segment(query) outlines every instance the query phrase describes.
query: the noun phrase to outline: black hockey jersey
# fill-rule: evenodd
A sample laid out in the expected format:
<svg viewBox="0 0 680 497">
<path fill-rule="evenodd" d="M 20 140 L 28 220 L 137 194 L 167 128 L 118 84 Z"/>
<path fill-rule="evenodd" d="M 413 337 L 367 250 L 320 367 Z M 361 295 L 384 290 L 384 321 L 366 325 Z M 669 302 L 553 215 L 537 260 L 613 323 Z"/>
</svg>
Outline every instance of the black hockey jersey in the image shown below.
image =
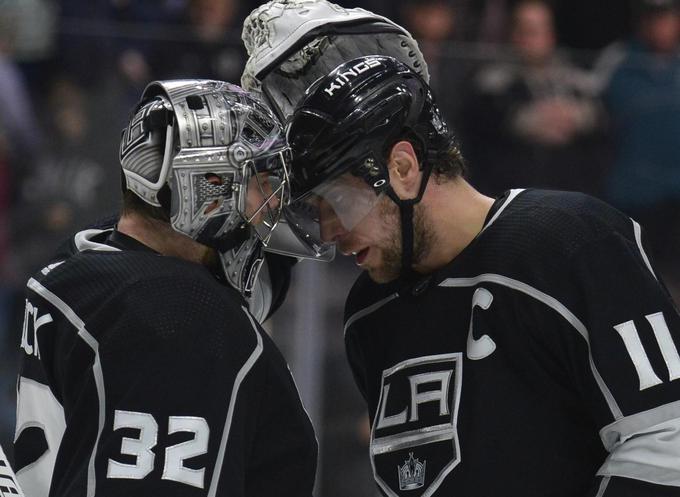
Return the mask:
<svg viewBox="0 0 680 497">
<path fill-rule="evenodd" d="M 680 318 L 665 287 L 659 282 L 644 248 L 640 225 L 605 204 L 583 194 L 514 189 L 495 203 L 479 236 L 445 267 L 412 285 L 377 285 L 362 274 L 349 295 L 346 309 L 345 338 L 348 356 L 357 384 L 367 401 L 372 422 L 369 454 L 378 486 L 387 496 L 542 497 L 647 497 L 680 495 Z"/>
<path fill-rule="evenodd" d="M 248 312 L 239 294 L 216 280 L 204 266 L 157 254 L 125 235 L 90 229 L 75 236 L 76 254 L 55 261 L 29 280 L 22 340 L 23 362 L 19 378 L 15 456 L 17 476 L 25 493 L 31 497 L 82 496 L 161 496 L 298 497 L 311 495 L 315 474 L 317 443 L 288 368 L 277 348 Z"/>
</svg>

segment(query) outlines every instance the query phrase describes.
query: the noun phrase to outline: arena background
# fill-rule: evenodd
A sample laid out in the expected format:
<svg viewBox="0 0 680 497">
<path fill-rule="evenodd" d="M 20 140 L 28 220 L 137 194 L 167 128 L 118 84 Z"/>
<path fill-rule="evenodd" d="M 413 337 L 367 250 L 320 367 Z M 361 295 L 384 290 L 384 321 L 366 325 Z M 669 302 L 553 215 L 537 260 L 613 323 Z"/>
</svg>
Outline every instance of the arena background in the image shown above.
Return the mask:
<svg viewBox="0 0 680 497">
<path fill-rule="evenodd" d="M 581 190 L 605 199 L 649 225 L 654 251 L 671 291 L 676 293 L 680 168 L 672 166 L 680 151 L 680 92 L 680 65 L 676 54 L 678 23 L 645 24 L 645 35 L 668 46 L 640 50 L 631 70 L 647 75 L 644 84 L 611 86 L 631 47 L 626 43 L 661 0 L 636 6 L 623 0 L 564 0 L 552 2 L 553 19 L 535 2 L 520 15 L 513 10 L 521 2 L 509 0 L 459 0 L 407 1 L 373 0 L 362 2 L 338 2 L 346 7 L 364 7 L 397 20 L 417 37 L 430 65 L 431 79 L 445 114 L 457 129 L 471 168 L 471 181 L 487 194 L 497 194 L 505 188 L 533 186 Z M 243 19 L 259 2 L 230 0 L 0 0 L 0 327 L 0 442 L 9 452 L 14 426 L 15 380 L 24 309 L 22 289 L 29 274 L 39 268 L 59 242 L 76 229 L 117 211 L 119 191 L 118 140 L 130 109 L 147 83 L 154 79 L 200 77 L 239 82 L 246 55 L 239 38 Z M 358 272 L 351 261 L 342 259 L 328 265 L 305 262 L 298 264 L 287 303 L 267 326 L 287 357 L 318 434 L 321 449 L 316 496 L 375 496 L 368 458 L 368 420 L 344 357 L 342 329 L 343 300 Z"/>
</svg>

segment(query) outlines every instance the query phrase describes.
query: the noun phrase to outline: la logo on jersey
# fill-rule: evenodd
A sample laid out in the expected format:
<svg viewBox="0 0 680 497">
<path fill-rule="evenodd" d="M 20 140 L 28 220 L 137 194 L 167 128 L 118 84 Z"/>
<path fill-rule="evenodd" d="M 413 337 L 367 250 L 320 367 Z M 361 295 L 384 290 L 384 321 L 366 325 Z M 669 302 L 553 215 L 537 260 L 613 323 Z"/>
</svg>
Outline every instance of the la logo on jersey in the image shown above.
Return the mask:
<svg viewBox="0 0 680 497">
<path fill-rule="evenodd" d="M 462 353 L 454 353 L 415 358 L 404 361 L 383 372 L 380 397 L 372 429 L 370 446 L 371 460 L 376 481 L 385 493 L 391 497 L 405 496 L 422 497 L 431 496 L 441 484 L 447 475 L 460 461 L 460 451 L 456 424 L 461 384 Z"/>
</svg>

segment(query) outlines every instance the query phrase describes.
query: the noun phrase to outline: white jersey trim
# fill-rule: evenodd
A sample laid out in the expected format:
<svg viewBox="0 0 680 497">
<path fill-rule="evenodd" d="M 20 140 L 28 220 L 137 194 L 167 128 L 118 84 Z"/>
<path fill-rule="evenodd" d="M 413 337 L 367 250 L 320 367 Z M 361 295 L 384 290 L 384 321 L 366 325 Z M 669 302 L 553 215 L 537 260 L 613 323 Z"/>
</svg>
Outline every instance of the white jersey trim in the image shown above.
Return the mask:
<svg viewBox="0 0 680 497">
<path fill-rule="evenodd" d="M 393 300 L 399 297 L 399 293 L 394 293 L 355 313 L 346 321 L 343 330 L 344 335 L 350 326 L 355 322 L 365 316 L 375 311 L 392 300 Z M 508 197 L 480 232 L 477 236 L 479 236 L 497 220 L 500 215 L 520 193 L 524 192 L 526 189 L 511 189 Z"/>
<path fill-rule="evenodd" d="M 597 475 L 627 477 L 658 484 L 680 487 L 680 469 L 677 463 L 680 458 L 680 400 L 628 416 L 602 428 L 600 435 L 607 450 L 611 453 Z"/>
<path fill-rule="evenodd" d="M 261 336 L 253 319 L 248 310 L 244 308 L 244 312 L 250 321 L 257 340 L 256 347 L 239 371 L 236 377 L 231 393 L 227 416 L 214 469 L 212 474 L 212 478 L 207 497 L 215 497 L 217 493 L 223 463 L 229 436 L 239 389 L 241 384 L 256 362 L 262 353 L 263 349 L 263 341 Z"/>
<path fill-rule="evenodd" d="M 11 495 L 14 497 L 26 497 L 18 483 L 17 478 L 13 471 L 1 446 L 0 447 L 0 480 L 8 493 L 3 495 Z"/>
<path fill-rule="evenodd" d="M 46 275 L 54 269 L 64 263 L 66 261 L 61 261 L 54 263 L 47 266 L 41 270 L 42 275 Z"/>
<path fill-rule="evenodd" d="M 47 385 L 27 377 L 20 376 L 17 383 L 18 391 L 17 397 L 15 443 L 26 429 L 33 427 L 38 427 L 43 431 L 47 444 L 47 450 L 35 460 L 18 471 L 16 476 L 20 479 L 20 483 L 26 490 L 30 497 L 48 497 L 57 454 L 62 440 L 66 425 L 64 410 L 61 404 Z M 0 495 L 7 495 L 2 493 L 0 488 Z"/>
<path fill-rule="evenodd" d="M 399 297 L 399 293 L 394 293 L 363 309 L 358 311 L 349 318 L 346 322 L 343 329 L 343 334 L 345 334 L 350 326 L 355 322 L 365 316 L 375 311 L 384 305 L 393 300 Z"/>
<path fill-rule="evenodd" d="M 659 280 L 658 279 L 652 268 L 651 264 L 642 244 L 642 230 L 640 225 L 636 221 L 631 219 L 633 224 L 634 232 L 635 239 L 639 250 L 642 257 L 648 269 L 655 279 Z"/>
<path fill-rule="evenodd" d="M 477 236 L 481 235 L 481 234 L 495 222 L 501 214 L 519 194 L 525 191 L 525 189 L 511 189 L 507 199 L 504 202 L 495 213 L 486 225 L 485 225 Z"/>
<path fill-rule="evenodd" d="M 584 338 L 588 347 L 589 362 L 591 370 L 598 385 L 610 409 L 614 418 L 618 420 L 623 417 L 622 412 L 611 392 L 605 383 L 594 363 L 590 347 L 589 332 L 583 323 L 565 306 L 553 297 L 525 283 L 511 278 L 496 274 L 483 274 L 478 276 L 470 278 L 450 278 L 443 281 L 438 285 L 442 287 L 467 287 L 474 286 L 482 282 L 486 282 L 498 284 L 521 292 L 543 303 L 557 312 Z"/>
<path fill-rule="evenodd" d="M 77 249 L 80 252 L 87 250 L 115 252 L 120 251 L 118 248 L 105 244 L 92 241 L 93 240 L 90 239 L 107 231 L 111 231 L 113 230 L 89 229 L 76 233 L 74 237 L 74 242 Z"/>
<path fill-rule="evenodd" d="M 441 282 L 438 286 L 445 287 L 470 287 L 482 282 L 494 283 L 520 291 L 545 304 L 557 312 L 570 323 L 585 340 L 588 346 L 589 364 L 595 379 L 615 419 L 624 417 L 621 410 L 594 363 L 590 349 L 589 332 L 583 323 L 565 306 L 553 297 L 538 290 L 525 283 L 498 274 L 483 274 L 472 278 L 449 278 Z M 352 315 L 347 321 L 344 327 L 344 334 L 353 323 L 378 309 L 400 295 L 395 293 Z"/>
<path fill-rule="evenodd" d="M 604 477 L 601 482 L 596 497 L 603 497 L 610 481 L 610 477 Z"/>
<path fill-rule="evenodd" d="M 98 423 L 98 431 L 88 466 L 88 474 L 87 497 L 95 497 L 96 487 L 95 459 L 98 445 L 104 425 L 105 417 L 105 397 L 103 373 L 98 348 L 98 341 L 85 329 L 85 324 L 65 302 L 33 278 L 32 278 L 28 281 L 27 286 L 58 309 L 77 330 L 78 334 L 94 352 L 95 356 L 93 367 L 93 373 L 97 391 L 99 404 Z"/>
</svg>

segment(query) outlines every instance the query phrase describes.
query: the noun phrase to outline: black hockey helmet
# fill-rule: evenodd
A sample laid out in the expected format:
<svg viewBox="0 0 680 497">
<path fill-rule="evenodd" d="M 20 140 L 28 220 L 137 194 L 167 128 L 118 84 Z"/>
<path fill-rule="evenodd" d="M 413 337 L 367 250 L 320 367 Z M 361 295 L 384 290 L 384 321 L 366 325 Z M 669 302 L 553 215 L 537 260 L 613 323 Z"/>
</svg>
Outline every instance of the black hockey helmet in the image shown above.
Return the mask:
<svg viewBox="0 0 680 497">
<path fill-rule="evenodd" d="M 452 139 L 435 103 L 431 89 L 420 76 L 394 57 L 376 56 L 359 57 L 344 63 L 312 85 L 296 108 L 287 131 L 287 136 L 295 158 L 293 199 L 298 198 L 320 184 L 347 172 L 360 176 L 379 193 L 389 186 L 385 157 L 394 141 L 403 136 L 411 137 L 417 141 L 416 147 L 422 152 L 430 155 L 446 148 Z M 428 164 L 430 157 L 419 157 L 422 167 Z"/>
<path fill-rule="evenodd" d="M 317 250 L 329 242 L 322 239 L 317 208 L 320 196 L 330 205 L 346 230 L 351 230 L 373 207 L 382 193 L 386 194 L 399 206 L 402 220 L 403 266 L 405 271 L 410 271 L 413 245 L 412 208 L 422 197 L 433 166 L 439 156 L 447 153 L 454 140 L 437 107 L 431 89 L 418 74 L 393 57 L 373 55 L 359 57 L 344 63 L 312 85 L 297 106 L 288 127 L 287 136 L 293 155 L 291 178 L 291 195 L 294 202 L 284 211 L 289 224 L 299 229 L 300 235 Z M 423 176 L 417 198 L 401 200 L 390 186 L 386 159 L 391 146 L 401 138 L 411 141 L 416 149 Z"/>
</svg>

